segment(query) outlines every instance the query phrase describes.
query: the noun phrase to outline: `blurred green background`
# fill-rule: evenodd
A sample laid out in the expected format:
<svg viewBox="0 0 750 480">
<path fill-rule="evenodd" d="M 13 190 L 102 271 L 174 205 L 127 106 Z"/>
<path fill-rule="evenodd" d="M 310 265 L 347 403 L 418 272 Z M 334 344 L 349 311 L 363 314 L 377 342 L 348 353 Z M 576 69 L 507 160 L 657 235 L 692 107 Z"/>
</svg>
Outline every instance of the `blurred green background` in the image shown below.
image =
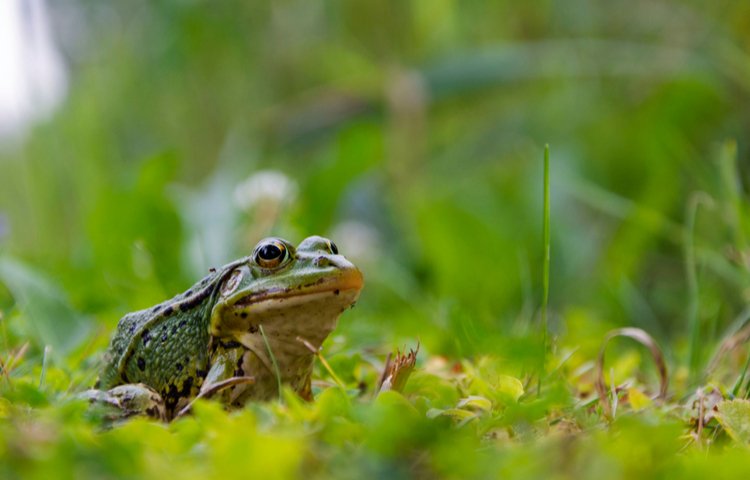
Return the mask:
<svg viewBox="0 0 750 480">
<path fill-rule="evenodd" d="M 590 361 L 608 328 L 625 325 L 642 327 L 661 341 L 673 366 L 698 372 L 750 298 L 747 242 L 750 219 L 746 199 L 750 86 L 750 3 L 734 1 L 619 1 L 459 2 L 452 0 L 216 2 L 182 1 L 103 3 L 66 0 L 49 5 L 54 37 L 68 67 L 69 89 L 60 107 L 19 141 L 0 143 L 0 303 L 6 349 L 31 341 L 28 358 L 40 360 L 45 345 L 51 345 L 56 363 L 87 367 L 78 387 L 84 386 L 119 317 L 185 290 L 209 269 L 248 254 L 259 239 L 273 233 L 297 242 L 312 233 L 330 237 L 363 270 L 367 284 L 356 309 L 343 315 L 330 350 L 389 349 L 421 342 L 424 353 L 457 358 L 496 354 L 518 375 L 531 369 L 539 350 L 539 306 L 541 302 L 543 147 L 550 144 L 552 204 L 551 327 L 561 350 L 568 346 Z"/>
</svg>

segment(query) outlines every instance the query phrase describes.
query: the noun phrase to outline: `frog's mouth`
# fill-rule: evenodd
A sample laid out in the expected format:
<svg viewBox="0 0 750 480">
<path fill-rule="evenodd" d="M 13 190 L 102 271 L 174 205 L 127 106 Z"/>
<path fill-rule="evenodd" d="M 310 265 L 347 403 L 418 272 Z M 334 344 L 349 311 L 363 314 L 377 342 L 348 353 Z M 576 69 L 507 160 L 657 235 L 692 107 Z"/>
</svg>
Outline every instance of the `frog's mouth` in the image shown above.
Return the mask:
<svg viewBox="0 0 750 480">
<path fill-rule="evenodd" d="M 245 310 L 254 305 L 260 304 L 268 300 L 281 299 L 290 299 L 323 293 L 331 292 L 336 295 L 346 292 L 353 291 L 359 292 L 363 285 L 363 278 L 361 273 L 357 268 L 342 270 L 341 274 L 334 277 L 323 277 L 306 284 L 300 284 L 294 287 L 282 288 L 272 288 L 248 294 L 232 303 L 232 310 Z"/>
</svg>

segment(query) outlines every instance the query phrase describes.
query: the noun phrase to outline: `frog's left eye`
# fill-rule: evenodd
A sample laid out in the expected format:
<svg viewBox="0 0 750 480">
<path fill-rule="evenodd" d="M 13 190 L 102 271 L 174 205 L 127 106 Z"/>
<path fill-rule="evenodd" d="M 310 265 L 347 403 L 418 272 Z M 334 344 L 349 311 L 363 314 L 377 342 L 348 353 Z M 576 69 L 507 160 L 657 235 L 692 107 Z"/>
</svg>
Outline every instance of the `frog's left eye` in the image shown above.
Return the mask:
<svg viewBox="0 0 750 480">
<path fill-rule="evenodd" d="M 269 242 L 259 246 L 256 250 L 254 257 L 255 260 L 258 265 L 264 268 L 274 268 L 280 265 L 285 259 L 287 254 L 287 250 L 284 244 L 279 242 Z"/>
<path fill-rule="evenodd" d="M 328 247 L 330 252 L 335 255 L 339 252 L 338 248 L 335 243 L 329 240 L 328 243 Z"/>
</svg>

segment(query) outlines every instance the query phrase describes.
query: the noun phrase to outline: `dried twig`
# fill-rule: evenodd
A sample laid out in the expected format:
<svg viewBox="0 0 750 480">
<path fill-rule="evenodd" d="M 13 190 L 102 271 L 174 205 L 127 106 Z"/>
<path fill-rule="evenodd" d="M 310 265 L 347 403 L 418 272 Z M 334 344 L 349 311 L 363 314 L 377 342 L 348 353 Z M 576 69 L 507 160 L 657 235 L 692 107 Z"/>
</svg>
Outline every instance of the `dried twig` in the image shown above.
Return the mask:
<svg viewBox="0 0 750 480">
<path fill-rule="evenodd" d="M 606 334 L 601 348 L 599 354 L 596 367 L 596 378 L 595 385 L 603 411 L 606 417 L 612 418 L 612 408 L 608 399 L 607 390 L 604 378 L 604 358 L 606 347 L 611 339 L 622 336 L 634 339 L 649 349 L 659 372 L 660 382 L 659 394 L 655 398 L 659 400 L 663 400 L 667 397 L 668 383 L 669 379 L 665 360 L 661 349 L 653 337 L 643 330 L 638 328 L 629 327 L 610 331 Z"/>
<path fill-rule="evenodd" d="M 414 368 L 419 348 L 419 344 L 417 344 L 416 349 L 410 349 L 409 354 L 403 354 L 397 350 L 394 360 L 390 354 L 389 355 L 380 381 L 376 389 L 378 393 L 389 390 L 401 392 Z"/>
<path fill-rule="evenodd" d="M 192 400 L 175 415 L 174 419 L 181 417 L 190 412 L 195 402 L 203 398 L 209 398 L 220 391 L 233 386 L 241 384 L 252 384 L 256 381 L 254 377 L 244 376 L 234 377 L 212 384 L 204 390 L 203 390 Z"/>
<path fill-rule="evenodd" d="M 309 350 L 316 356 L 337 385 L 342 391 L 346 392 L 346 387 L 344 383 L 336 374 L 330 365 L 320 352 L 320 349 L 316 349 L 311 343 L 302 337 L 299 336 L 295 338 L 300 342 Z"/>
</svg>

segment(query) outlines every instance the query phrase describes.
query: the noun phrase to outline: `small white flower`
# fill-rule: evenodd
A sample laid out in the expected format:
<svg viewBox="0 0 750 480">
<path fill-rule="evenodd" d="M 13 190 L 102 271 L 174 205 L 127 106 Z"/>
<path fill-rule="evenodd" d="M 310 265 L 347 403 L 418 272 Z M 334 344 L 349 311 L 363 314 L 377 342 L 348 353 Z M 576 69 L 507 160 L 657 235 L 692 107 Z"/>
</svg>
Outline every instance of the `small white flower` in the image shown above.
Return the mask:
<svg viewBox="0 0 750 480">
<path fill-rule="evenodd" d="M 238 207 L 243 210 L 249 210 L 262 202 L 267 202 L 279 204 L 292 202 L 297 194 L 297 185 L 294 181 L 281 172 L 274 170 L 261 170 L 248 177 L 245 181 L 237 185 L 234 192 L 234 199 Z"/>
</svg>

